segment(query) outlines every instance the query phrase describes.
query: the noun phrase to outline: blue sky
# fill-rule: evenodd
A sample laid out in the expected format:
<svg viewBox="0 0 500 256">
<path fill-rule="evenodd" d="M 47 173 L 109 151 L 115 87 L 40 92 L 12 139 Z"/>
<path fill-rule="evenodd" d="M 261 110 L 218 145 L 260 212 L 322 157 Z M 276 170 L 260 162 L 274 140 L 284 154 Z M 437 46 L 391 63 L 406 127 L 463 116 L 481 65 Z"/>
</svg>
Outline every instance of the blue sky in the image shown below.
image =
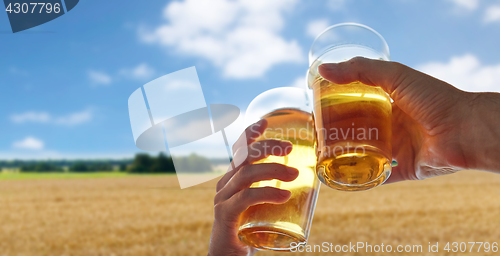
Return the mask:
<svg viewBox="0 0 500 256">
<path fill-rule="evenodd" d="M 314 38 L 325 26 L 343 22 L 357 22 L 370 26 L 383 35 L 389 45 L 392 59 L 436 76 L 468 91 L 500 91 L 500 1 L 472 0 L 443 0 L 429 1 L 407 0 L 334 0 L 320 1 L 290 0 L 268 1 L 230 1 L 222 0 L 200 1 L 102 1 L 82 0 L 72 11 L 53 21 L 20 33 L 12 34 L 6 13 L 0 12 L 0 123 L 2 134 L 0 138 L 0 159 L 25 158 L 86 158 L 129 157 L 140 151 L 135 147 L 129 121 L 127 101 L 130 94 L 145 83 L 163 75 L 192 66 L 196 66 L 207 103 L 231 103 L 244 110 L 253 98 L 265 90 L 283 86 L 303 86 L 304 76 L 308 67 L 307 52 Z"/>
</svg>

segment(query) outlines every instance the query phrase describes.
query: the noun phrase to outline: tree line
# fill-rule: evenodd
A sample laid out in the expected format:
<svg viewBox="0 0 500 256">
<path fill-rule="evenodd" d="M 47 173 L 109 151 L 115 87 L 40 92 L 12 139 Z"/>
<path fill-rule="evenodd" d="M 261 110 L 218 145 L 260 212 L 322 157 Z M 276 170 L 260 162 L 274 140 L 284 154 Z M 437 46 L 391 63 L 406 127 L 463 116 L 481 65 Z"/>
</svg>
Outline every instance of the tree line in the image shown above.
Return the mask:
<svg viewBox="0 0 500 256">
<path fill-rule="evenodd" d="M 0 160 L 0 169 L 17 169 L 21 172 L 108 172 L 115 171 L 134 173 L 175 173 L 175 169 L 172 157 L 162 153 L 157 156 L 153 156 L 143 153 L 138 153 L 133 159 L 113 160 L 8 160 Z M 175 158 L 178 168 L 192 172 L 208 172 L 213 170 L 213 164 L 223 163 L 224 161 L 220 159 L 210 159 L 194 154 L 187 156 Z"/>
</svg>

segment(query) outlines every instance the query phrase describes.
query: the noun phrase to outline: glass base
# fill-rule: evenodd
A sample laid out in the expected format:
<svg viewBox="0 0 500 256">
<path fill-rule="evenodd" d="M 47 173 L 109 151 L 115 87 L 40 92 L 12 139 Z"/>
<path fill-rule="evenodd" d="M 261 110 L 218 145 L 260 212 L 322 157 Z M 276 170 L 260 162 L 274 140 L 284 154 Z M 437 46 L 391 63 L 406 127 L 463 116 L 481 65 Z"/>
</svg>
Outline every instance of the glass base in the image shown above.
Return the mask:
<svg viewBox="0 0 500 256">
<path fill-rule="evenodd" d="M 317 167 L 317 172 L 319 180 L 326 185 L 337 190 L 348 191 L 361 191 L 371 189 L 384 183 L 389 178 L 392 169 L 390 161 L 378 154 L 371 153 L 361 156 L 341 156 L 325 161 Z"/>
<path fill-rule="evenodd" d="M 255 248 L 259 249 L 275 251 L 288 251 L 300 245 L 304 245 L 307 241 L 307 239 L 303 233 L 297 233 L 297 232 L 283 227 L 279 225 L 249 225 L 251 224 L 241 227 L 238 233 L 239 239 L 244 243 Z M 295 225 L 291 223 L 286 224 Z"/>
</svg>

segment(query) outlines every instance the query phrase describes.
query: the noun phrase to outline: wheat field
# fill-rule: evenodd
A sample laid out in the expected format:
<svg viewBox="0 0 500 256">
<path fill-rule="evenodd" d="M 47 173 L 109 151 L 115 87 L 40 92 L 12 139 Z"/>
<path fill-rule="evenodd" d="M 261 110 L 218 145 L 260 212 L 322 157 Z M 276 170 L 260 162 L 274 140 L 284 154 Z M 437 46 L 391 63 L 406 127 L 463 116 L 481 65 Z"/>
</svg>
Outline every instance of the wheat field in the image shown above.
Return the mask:
<svg viewBox="0 0 500 256">
<path fill-rule="evenodd" d="M 215 180 L 192 188 L 180 190 L 175 176 L 127 176 L 100 178 L 0 180 L 0 256 L 77 255 L 93 256 L 102 255 L 132 255 L 137 256 L 156 255 L 206 255 L 213 217 L 213 201 Z M 442 249 L 447 242 L 500 242 L 500 175 L 482 172 L 469 171 L 423 181 L 392 184 L 363 192 L 345 192 L 335 191 L 325 186 L 321 188 L 308 244 L 319 245 L 325 242 L 341 245 L 365 241 L 373 245 L 384 243 L 394 245 L 423 245 L 423 253 L 400 253 L 404 255 L 496 255 L 499 253 L 448 253 Z M 314 255 L 327 253 L 290 253 L 260 252 L 256 255 Z M 428 243 L 439 243 L 439 252 L 430 254 L 427 250 Z M 340 255 L 386 255 L 386 253 L 360 253 L 348 252 Z"/>
</svg>

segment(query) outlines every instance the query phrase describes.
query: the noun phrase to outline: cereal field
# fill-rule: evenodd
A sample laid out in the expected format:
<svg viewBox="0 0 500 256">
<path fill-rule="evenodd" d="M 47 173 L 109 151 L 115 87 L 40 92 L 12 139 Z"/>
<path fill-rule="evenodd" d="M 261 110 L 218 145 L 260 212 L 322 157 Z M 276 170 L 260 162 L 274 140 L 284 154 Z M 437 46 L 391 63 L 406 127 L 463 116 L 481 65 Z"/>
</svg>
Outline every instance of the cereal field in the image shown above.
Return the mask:
<svg viewBox="0 0 500 256">
<path fill-rule="evenodd" d="M 25 179 L 2 179 L 0 173 L 0 256 L 71 255 L 132 255 L 136 256 L 157 255 L 206 255 L 213 217 L 212 208 L 215 182 L 210 182 L 188 189 L 180 190 L 175 176 L 146 176 L 54 178 L 36 179 L 32 177 Z M 366 192 L 338 192 L 323 186 L 321 190 L 310 236 L 310 245 L 320 245 L 324 242 L 341 245 L 365 241 L 370 244 L 413 245 L 422 245 L 424 253 L 401 253 L 405 255 L 469 255 L 469 253 L 448 253 L 442 249 L 447 242 L 500 242 L 500 175 L 482 172 L 463 172 L 453 175 L 421 181 L 386 185 Z M 429 241 L 433 244 L 439 243 L 439 253 L 427 253 Z M 386 253 L 344 253 L 340 255 L 386 255 Z M 322 253 L 289 253 L 284 255 L 314 255 Z M 283 253 L 261 252 L 256 255 L 283 255 Z M 482 252 L 473 255 L 495 255 Z"/>
</svg>

